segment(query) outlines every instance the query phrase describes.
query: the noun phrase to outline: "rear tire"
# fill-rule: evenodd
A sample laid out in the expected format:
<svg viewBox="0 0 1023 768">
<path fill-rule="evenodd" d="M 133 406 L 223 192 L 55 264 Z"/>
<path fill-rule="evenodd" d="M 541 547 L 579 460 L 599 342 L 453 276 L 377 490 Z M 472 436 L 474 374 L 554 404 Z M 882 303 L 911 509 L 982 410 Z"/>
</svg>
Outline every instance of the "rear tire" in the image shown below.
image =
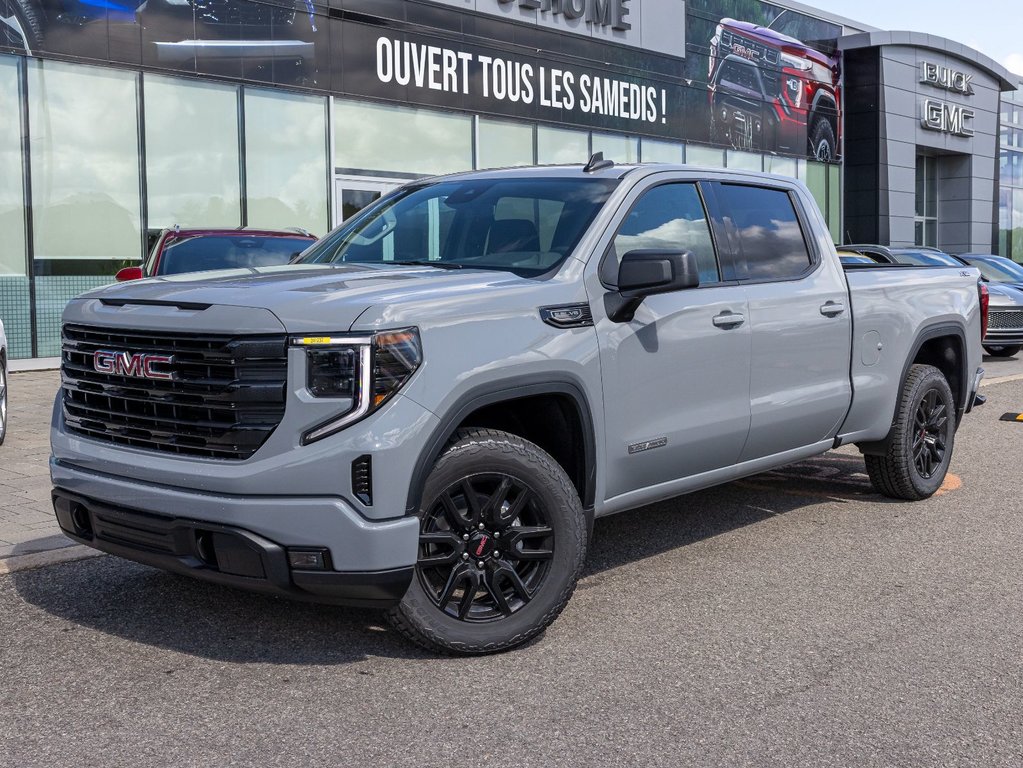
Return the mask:
<svg viewBox="0 0 1023 768">
<path fill-rule="evenodd" d="M 1023 345 L 985 345 L 984 348 L 986 352 L 990 355 L 998 357 L 1011 357 L 1017 354 L 1023 347 Z"/>
<path fill-rule="evenodd" d="M 921 500 L 934 494 L 943 484 L 952 456 L 955 432 L 955 405 L 951 391 L 943 374 L 933 366 L 916 364 L 911 367 L 903 386 L 886 453 L 882 455 L 865 455 L 867 473 L 873 486 L 879 493 L 892 498 L 906 500 Z"/>
<path fill-rule="evenodd" d="M 829 120 L 825 117 L 818 117 L 812 126 L 809 136 L 810 153 L 817 160 L 823 162 L 834 162 L 837 157 L 837 141 L 834 130 Z"/>
<path fill-rule="evenodd" d="M 462 429 L 436 462 L 425 486 L 420 513 L 420 543 L 415 577 L 399 605 L 387 612 L 387 619 L 398 632 L 431 651 L 470 655 L 500 652 L 523 644 L 542 632 L 561 612 L 575 588 L 587 551 L 586 523 L 578 493 L 562 467 L 540 447 L 511 433 L 484 429 Z"/>
</svg>

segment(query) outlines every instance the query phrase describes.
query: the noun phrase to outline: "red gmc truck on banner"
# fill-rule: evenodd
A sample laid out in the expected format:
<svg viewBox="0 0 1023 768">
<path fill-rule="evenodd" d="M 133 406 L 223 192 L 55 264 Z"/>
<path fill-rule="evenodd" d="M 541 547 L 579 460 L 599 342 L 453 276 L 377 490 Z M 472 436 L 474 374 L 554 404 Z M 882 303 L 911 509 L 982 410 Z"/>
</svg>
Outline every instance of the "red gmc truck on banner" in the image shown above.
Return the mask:
<svg viewBox="0 0 1023 768">
<path fill-rule="evenodd" d="M 807 151 L 819 161 L 835 161 L 840 153 L 841 129 L 840 110 L 841 96 L 839 56 L 820 51 L 793 36 L 805 22 L 806 17 L 784 10 L 766 27 L 729 18 L 721 19 L 710 42 L 709 87 L 712 138 L 740 149 L 797 152 Z"/>
</svg>

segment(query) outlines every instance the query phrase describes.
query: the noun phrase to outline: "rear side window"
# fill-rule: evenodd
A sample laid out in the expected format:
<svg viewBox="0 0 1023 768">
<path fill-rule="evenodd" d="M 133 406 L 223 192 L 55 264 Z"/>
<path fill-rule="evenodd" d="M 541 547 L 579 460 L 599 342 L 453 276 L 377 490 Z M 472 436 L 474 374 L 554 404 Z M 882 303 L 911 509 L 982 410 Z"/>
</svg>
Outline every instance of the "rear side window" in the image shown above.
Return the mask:
<svg viewBox="0 0 1023 768">
<path fill-rule="evenodd" d="M 718 189 L 726 226 L 736 248 L 738 260 L 745 264 L 745 278 L 751 280 L 789 279 L 797 277 L 806 272 L 812 261 L 790 194 L 783 190 L 741 185 L 723 184 Z"/>
<path fill-rule="evenodd" d="M 720 278 L 708 221 L 699 193 L 694 183 L 673 183 L 657 186 L 644 193 L 627 215 L 614 240 L 615 255 L 619 264 L 624 253 L 637 249 L 688 250 L 696 256 L 699 267 L 701 284 L 716 283 Z"/>
</svg>

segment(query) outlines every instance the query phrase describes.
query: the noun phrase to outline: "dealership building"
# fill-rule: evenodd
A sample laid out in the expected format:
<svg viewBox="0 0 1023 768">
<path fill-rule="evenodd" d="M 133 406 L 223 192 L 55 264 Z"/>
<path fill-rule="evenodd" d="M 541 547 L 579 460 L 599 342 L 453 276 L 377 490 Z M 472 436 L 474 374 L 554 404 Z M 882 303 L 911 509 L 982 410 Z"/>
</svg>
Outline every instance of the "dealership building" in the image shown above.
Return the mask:
<svg viewBox="0 0 1023 768">
<path fill-rule="evenodd" d="M 167 227 L 300 227 L 320 236 L 395 186 L 422 176 L 490 167 L 582 162 L 598 151 L 617 162 L 669 162 L 779 173 L 804 180 L 819 203 L 836 241 L 935 246 L 951 252 L 999 253 L 1023 262 L 1023 98 L 1015 93 L 1020 80 L 981 52 L 954 41 L 911 31 L 882 31 L 787 0 L 217 0 L 0 0 L 0 310 L 13 358 L 54 358 L 60 351 L 59 315 L 68 298 L 111 281 L 118 268 L 141 261 L 154 232 Z"/>
</svg>

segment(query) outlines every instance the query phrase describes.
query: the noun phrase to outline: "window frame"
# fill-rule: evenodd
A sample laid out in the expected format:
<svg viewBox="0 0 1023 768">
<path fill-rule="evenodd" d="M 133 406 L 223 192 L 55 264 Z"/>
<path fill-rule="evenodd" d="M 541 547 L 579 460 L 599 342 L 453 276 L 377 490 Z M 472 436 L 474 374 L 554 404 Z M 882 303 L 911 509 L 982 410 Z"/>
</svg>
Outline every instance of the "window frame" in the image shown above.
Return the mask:
<svg viewBox="0 0 1023 768">
<path fill-rule="evenodd" d="M 760 183 L 741 180 L 716 180 L 711 183 L 715 191 L 722 186 L 741 186 L 780 192 L 785 194 L 793 208 L 803 241 L 810 260 L 806 268 L 797 274 L 783 277 L 755 278 L 748 277 L 748 266 L 736 234 L 730 231 L 724 220 L 729 211 L 728 206 L 722 196 L 714 195 L 718 199 L 721 230 L 729 248 L 729 258 L 733 268 L 736 281 L 744 285 L 752 285 L 803 281 L 822 268 L 823 259 L 815 239 L 807 235 L 813 230 L 809 225 L 809 218 L 796 189 L 780 184 Z"/>
<path fill-rule="evenodd" d="M 612 223 L 610 229 L 610 238 L 598 264 L 597 274 L 602 286 L 610 291 L 618 291 L 617 280 L 617 260 L 615 254 L 615 241 L 621 228 L 636 207 L 648 193 L 659 187 L 671 185 L 688 184 L 695 186 L 705 217 L 710 235 L 714 257 L 717 265 L 719 279 L 711 283 L 702 283 L 692 290 L 738 284 L 734 279 L 726 279 L 726 266 L 732 272 L 730 255 L 726 263 L 719 240 L 720 234 L 715 215 L 705 193 L 706 180 L 697 178 L 676 177 L 665 179 L 659 179 L 648 185 L 636 190 L 637 197 Z M 614 273 L 610 272 L 613 264 Z"/>
</svg>

